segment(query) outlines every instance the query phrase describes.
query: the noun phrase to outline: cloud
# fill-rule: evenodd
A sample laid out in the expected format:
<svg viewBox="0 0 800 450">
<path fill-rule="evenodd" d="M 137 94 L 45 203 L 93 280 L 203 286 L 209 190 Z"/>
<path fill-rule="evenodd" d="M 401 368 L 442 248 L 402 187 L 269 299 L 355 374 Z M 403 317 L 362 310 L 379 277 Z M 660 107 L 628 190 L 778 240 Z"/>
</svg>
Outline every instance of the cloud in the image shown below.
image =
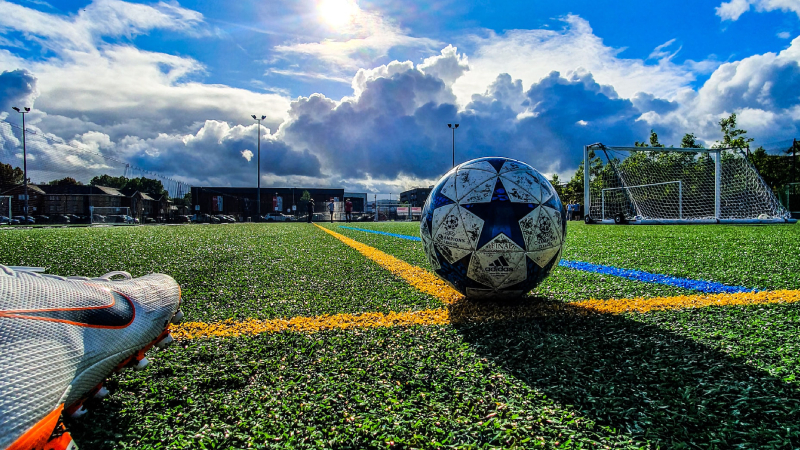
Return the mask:
<svg viewBox="0 0 800 450">
<path fill-rule="evenodd" d="M 93 50 L 102 37 L 131 37 L 155 29 L 166 29 L 180 31 L 188 31 L 203 23 L 203 18 L 201 13 L 163 2 L 152 6 L 125 2 L 118 0 L 96 0 L 80 11 L 77 15 L 68 17 L 46 13 L 2 0 L 0 0 L 0 28 L 12 29 L 23 33 L 46 48 L 57 51 L 67 48 L 88 51 Z"/>
<path fill-rule="evenodd" d="M 349 23 L 337 31 L 337 36 L 314 42 L 295 42 L 276 46 L 273 50 L 287 58 L 292 58 L 295 63 L 298 57 L 306 57 L 323 62 L 335 71 L 354 71 L 366 65 L 371 65 L 380 59 L 386 57 L 390 49 L 399 47 L 414 48 L 430 50 L 441 44 L 436 40 L 411 36 L 377 12 L 363 10 L 353 3 L 355 11 Z"/>
<path fill-rule="evenodd" d="M 39 89 L 38 108 L 47 112 L 38 117 L 41 126 L 69 135 L 98 130 L 108 134 L 115 140 L 130 135 L 148 138 L 164 133 L 186 133 L 209 119 L 238 122 L 255 112 L 267 115 L 265 125 L 277 128 L 289 104 L 288 97 L 279 94 L 259 93 L 222 85 L 206 84 L 199 81 L 206 73 L 206 67 L 193 58 L 140 50 L 130 44 L 109 43 L 101 38 L 111 36 L 129 37 L 156 29 L 174 30 L 195 35 L 201 31 L 202 14 L 171 4 L 161 3 L 153 5 L 132 4 L 115 0 L 97 0 L 73 17 L 46 13 L 0 0 L 0 31 L 13 30 L 51 50 L 53 54 L 45 59 L 24 60 L 5 50 L 0 50 L 0 70 L 13 70 L 24 67 L 37 77 Z"/>
<path fill-rule="evenodd" d="M 647 64 L 641 59 L 628 59 L 620 57 L 622 50 L 606 46 L 600 38 L 594 34 L 587 20 L 574 15 L 569 15 L 563 18 L 564 27 L 560 30 L 539 29 L 529 30 L 509 30 L 502 34 L 489 33 L 484 37 L 474 36 L 475 54 L 469 57 L 469 70 L 454 83 L 453 89 L 461 104 L 467 104 L 474 93 L 483 91 L 499 73 L 508 73 L 511 77 L 522 80 L 525 85 L 536 82 L 555 70 L 563 74 L 583 70 L 590 72 L 599 83 L 612 86 L 620 96 L 630 98 L 638 92 L 647 92 L 662 98 L 673 98 L 678 91 L 690 85 L 695 79 L 695 74 L 690 67 L 675 64 L 662 57 L 657 64 Z"/>
<path fill-rule="evenodd" d="M 723 20 L 727 20 L 736 21 L 744 13 L 750 10 L 751 6 L 758 12 L 766 12 L 778 10 L 785 12 L 793 12 L 800 17 L 800 1 L 796 0 L 730 0 L 732 1 L 722 3 L 719 7 L 715 8 L 716 14 Z"/>
<path fill-rule="evenodd" d="M 791 37 L 791 33 L 787 31 L 783 31 L 785 32 L 780 32 L 775 35 L 781 39 L 788 39 Z"/>
<path fill-rule="evenodd" d="M 38 94 L 37 89 L 37 80 L 35 76 L 26 70 L 22 69 L 18 69 L 13 71 L 7 71 L 0 73 L 0 114 L 6 113 L 13 107 L 32 107 L 34 100 Z"/>
<path fill-rule="evenodd" d="M 254 155 L 253 152 L 247 149 L 246 149 L 242 151 L 241 150 L 242 157 L 248 161 L 249 163 Z"/>
<path fill-rule="evenodd" d="M 442 50 L 440 55 L 430 57 L 425 59 L 423 63 L 418 66 L 419 70 L 425 74 L 435 76 L 442 80 L 449 86 L 453 84 L 456 80 L 469 70 L 468 60 L 466 55 L 458 54 L 456 47 L 449 45 Z"/>
<path fill-rule="evenodd" d="M 588 72 L 574 73 L 568 78 L 554 71 L 524 91 L 521 80 L 513 80 L 508 74 L 501 74 L 483 94 L 473 96 L 472 101 L 459 111 L 451 90 L 442 79 L 423 72 L 423 65 L 415 67 L 409 62 L 395 62 L 371 71 L 361 71 L 354 82 L 359 94 L 336 102 L 318 94 L 292 102 L 288 121 L 282 125 L 276 136 L 294 147 L 306 148 L 321 160 L 325 170 L 352 184 L 356 180 L 364 186 L 387 185 L 401 179 L 419 185 L 428 185 L 451 167 L 453 136 L 446 123 L 461 123 L 455 134 L 456 163 L 490 154 L 522 159 L 547 173 L 574 171 L 583 145 L 602 139 L 617 142 L 630 142 L 645 135 L 648 126 L 636 120 L 641 114 L 631 101 L 619 98 L 612 87 L 599 85 Z"/>
</svg>

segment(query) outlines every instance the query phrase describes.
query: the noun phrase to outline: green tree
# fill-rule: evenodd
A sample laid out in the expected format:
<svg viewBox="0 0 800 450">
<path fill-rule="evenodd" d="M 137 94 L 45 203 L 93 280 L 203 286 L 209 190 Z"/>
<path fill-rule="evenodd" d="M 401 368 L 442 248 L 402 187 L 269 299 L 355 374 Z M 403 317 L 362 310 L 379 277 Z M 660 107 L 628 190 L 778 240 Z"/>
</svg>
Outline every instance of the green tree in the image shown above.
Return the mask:
<svg viewBox="0 0 800 450">
<path fill-rule="evenodd" d="M 71 177 L 67 177 L 60 179 L 50 181 L 46 184 L 54 186 L 83 185 L 82 183 L 78 181 Z"/>
<path fill-rule="evenodd" d="M 697 142 L 696 137 L 694 133 L 686 133 L 683 137 L 681 141 L 681 148 L 704 148 L 701 143 Z"/>
<path fill-rule="evenodd" d="M 143 192 L 151 195 L 156 199 L 163 195 L 168 195 L 167 191 L 164 189 L 163 184 L 159 180 L 142 177 L 137 178 L 128 179 L 124 189 L 128 189 Z"/>
<path fill-rule="evenodd" d="M 582 160 L 575 173 L 563 190 L 562 201 L 567 203 L 576 202 L 583 203 L 584 189 L 584 163 Z M 596 155 L 595 150 L 589 150 L 588 154 L 589 158 L 589 164 L 590 178 L 595 178 L 601 174 L 604 166 L 600 157 Z"/>
<path fill-rule="evenodd" d="M 191 207 L 191 192 L 187 192 L 183 197 L 175 198 L 173 200 L 173 204 L 176 206 L 182 206 Z"/>
<path fill-rule="evenodd" d="M 749 153 L 750 143 L 753 139 L 746 136 L 747 131 L 736 128 L 736 114 L 732 113 L 728 118 L 721 119 L 719 123 L 723 136 L 722 140 L 716 142 L 711 148 L 736 148 L 745 150 Z"/>
<path fill-rule="evenodd" d="M 124 189 L 129 179 L 123 176 L 115 177 L 105 174 L 93 177 L 90 181 L 89 184 L 93 186 L 101 186 L 114 188 L 119 189 Z"/>
<path fill-rule="evenodd" d="M 644 142 L 640 142 L 636 141 L 634 145 L 637 147 L 664 147 L 664 145 L 659 142 L 657 133 L 651 129 L 649 137 L 649 144 Z"/>
<path fill-rule="evenodd" d="M 300 199 L 299 198 L 298 213 L 303 214 L 307 213 L 307 205 L 308 203 L 311 199 L 311 195 L 309 191 L 305 190 L 304 190 L 302 195 Z"/>
<path fill-rule="evenodd" d="M 22 169 L 18 167 L 13 167 L 9 164 L 0 163 L 0 186 L 7 185 L 11 185 L 22 184 L 23 182 L 24 173 Z"/>
</svg>

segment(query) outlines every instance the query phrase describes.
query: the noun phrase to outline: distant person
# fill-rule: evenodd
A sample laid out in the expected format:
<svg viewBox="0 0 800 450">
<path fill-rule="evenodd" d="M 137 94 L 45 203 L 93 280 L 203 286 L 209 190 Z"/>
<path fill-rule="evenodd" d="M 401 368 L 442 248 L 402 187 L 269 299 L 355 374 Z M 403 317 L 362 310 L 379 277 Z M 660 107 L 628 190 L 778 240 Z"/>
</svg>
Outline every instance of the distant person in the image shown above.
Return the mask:
<svg viewBox="0 0 800 450">
<path fill-rule="evenodd" d="M 576 220 L 580 220 L 581 212 L 581 204 L 576 202 L 573 206 L 573 209 Z"/>
<path fill-rule="evenodd" d="M 573 205 L 572 203 L 568 203 L 566 207 L 567 215 L 566 213 L 567 221 L 571 221 L 573 218 Z"/>
<path fill-rule="evenodd" d="M 328 207 L 330 214 L 331 219 L 330 220 L 332 223 L 334 220 L 334 212 L 335 206 L 333 201 L 332 200 L 328 203 Z"/>
<path fill-rule="evenodd" d="M 314 212 L 314 207 L 315 207 L 313 199 L 309 199 L 307 203 L 307 207 L 308 215 L 307 219 L 308 223 L 312 223 L 312 220 Z"/>
<path fill-rule="evenodd" d="M 345 210 L 346 222 L 348 223 L 352 221 L 352 216 L 353 204 L 349 198 L 347 198 L 345 202 Z"/>
</svg>

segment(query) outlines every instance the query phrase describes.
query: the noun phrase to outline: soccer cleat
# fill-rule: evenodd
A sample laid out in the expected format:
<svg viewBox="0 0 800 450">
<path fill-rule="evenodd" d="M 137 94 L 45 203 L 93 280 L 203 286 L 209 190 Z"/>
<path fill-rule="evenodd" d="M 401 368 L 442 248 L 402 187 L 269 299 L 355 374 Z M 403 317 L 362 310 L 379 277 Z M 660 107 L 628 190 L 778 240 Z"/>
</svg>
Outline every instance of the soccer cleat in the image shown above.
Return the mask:
<svg viewBox="0 0 800 450">
<path fill-rule="evenodd" d="M 86 413 L 84 401 L 91 398 L 104 398 L 108 393 L 101 383 L 114 371 L 129 367 L 141 369 L 147 366 L 146 351 L 156 345 L 165 346 L 170 343 L 169 324 L 180 320 L 183 315 L 178 309 L 180 304 L 180 289 L 177 283 L 168 275 L 152 274 L 135 279 L 125 272 L 112 272 L 98 278 L 72 277 L 67 278 L 39 273 L 43 269 L 19 267 L 10 268 L 0 265 L 0 450 L 64 450 L 76 448 L 62 422 L 63 417 L 79 417 Z"/>
</svg>

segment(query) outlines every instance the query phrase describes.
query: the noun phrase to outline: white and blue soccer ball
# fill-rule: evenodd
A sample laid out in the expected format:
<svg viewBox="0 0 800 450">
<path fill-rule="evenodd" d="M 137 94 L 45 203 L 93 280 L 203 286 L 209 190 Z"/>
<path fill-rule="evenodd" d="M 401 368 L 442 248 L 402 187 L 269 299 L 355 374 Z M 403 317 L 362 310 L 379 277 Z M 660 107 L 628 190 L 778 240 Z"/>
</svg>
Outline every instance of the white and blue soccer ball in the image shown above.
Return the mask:
<svg viewBox="0 0 800 450">
<path fill-rule="evenodd" d="M 566 234 L 566 212 L 555 190 L 549 181 L 532 167 L 522 162 L 502 157 L 487 157 L 469 161 L 457 166 L 442 177 L 432 190 L 423 208 L 420 229 L 424 250 L 435 273 L 455 289 L 468 297 L 487 298 L 522 297 L 544 280 L 559 262 Z"/>
</svg>

